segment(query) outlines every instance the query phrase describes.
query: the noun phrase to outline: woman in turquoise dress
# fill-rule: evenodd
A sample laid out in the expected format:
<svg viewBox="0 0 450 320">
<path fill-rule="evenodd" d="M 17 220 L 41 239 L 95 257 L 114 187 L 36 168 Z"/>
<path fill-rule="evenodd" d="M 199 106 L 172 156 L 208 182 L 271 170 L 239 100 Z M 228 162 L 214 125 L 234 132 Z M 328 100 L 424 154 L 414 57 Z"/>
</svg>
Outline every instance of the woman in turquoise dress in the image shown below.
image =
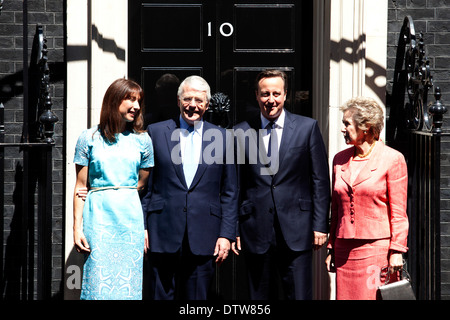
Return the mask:
<svg viewBox="0 0 450 320">
<path fill-rule="evenodd" d="M 74 161 L 77 175 L 74 196 L 74 244 L 77 250 L 86 254 L 83 272 L 82 290 L 80 299 L 135 300 L 142 299 L 143 257 L 146 239 L 139 193 L 146 185 L 150 169 L 154 165 L 152 141 L 143 128 L 142 106 L 143 94 L 141 87 L 135 82 L 125 79 L 117 79 L 106 91 L 102 106 L 99 125 L 84 131 L 80 136 L 76 145 Z M 78 190 L 85 190 L 86 186 L 89 191 L 85 200 L 77 195 Z"/>
</svg>

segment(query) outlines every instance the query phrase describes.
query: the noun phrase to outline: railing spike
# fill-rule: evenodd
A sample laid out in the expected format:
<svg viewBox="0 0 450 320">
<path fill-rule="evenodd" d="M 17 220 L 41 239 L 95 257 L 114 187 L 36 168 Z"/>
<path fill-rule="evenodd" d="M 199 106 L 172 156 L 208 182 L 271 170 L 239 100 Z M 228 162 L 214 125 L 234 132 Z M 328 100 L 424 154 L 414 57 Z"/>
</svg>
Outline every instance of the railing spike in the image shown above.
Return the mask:
<svg viewBox="0 0 450 320">
<path fill-rule="evenodd" d="M 442 131 L 443 119 L 444 114 L 448 111 L 447 110 L 446 106 L 441 102 L 441 89 L 438 87 L 436 87 L 434 96 L 436 101 L 432 104 L 431 104 L 428 110 L 428 111 L 432 116 L 433 121 L 432 130 L 433 133 L 441 133 Z"/>
</svg>

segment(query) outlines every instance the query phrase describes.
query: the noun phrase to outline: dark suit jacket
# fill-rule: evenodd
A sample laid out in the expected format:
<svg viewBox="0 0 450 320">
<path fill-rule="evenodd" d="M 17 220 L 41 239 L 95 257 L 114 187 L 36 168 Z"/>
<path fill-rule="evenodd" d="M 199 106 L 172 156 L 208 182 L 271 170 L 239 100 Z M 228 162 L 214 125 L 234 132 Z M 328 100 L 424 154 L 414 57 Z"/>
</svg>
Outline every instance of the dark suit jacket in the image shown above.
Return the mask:
<svg viewBox="0 0 450 320">
<path fill-rule="evenodd" d="M 257 131 L 261 128 L 261 121 L 259 116 L 248 122 L 243 122 L 235 126 L 236 144 L 237 149 L 245 150 L 245 164 L 238 164 L 240 191 L 239 225 L 243 248 L 257 254 L 264 254 L 269 248 L 273 233 L 274 215 L 276 211 L 285 241 L 291 250 L 300 251 L 312 249 L 313 231 L 328 232 L 328 221 L 330 201 L 330 184 L 327 154 L 321 134 L 316 121 L 310 118 L 292 114 L 285 110 L 286 115 L 279 152 L 279 167 L 277 173 L 273 176 L 260 174 L 264 164 L 259 161 L 255 164 L 249 164 L 249 144 L 258 145 L 258 139 L 244 138 L 238 134 L 237 129 L 253 129 Z"/>
<path fill-rule="evenodd" d="M 222 237 L 235 241 L 237 214 L 237 179 L 235 165 L 225 163 L 226 151 L 226 131 L 207 122 L 203 123 L 203 137 L 202 150 L 208 148 L 206 153 L 211 154 L 211 149 L 217 148 L 215 155 L 220 154 L 219 149 L 222 148 L 222 164 L 218 163 L 208 164 L 203 161 L 199 165 L 191 186 L 187 188 L 181 163 L 173 163 L 172 152 L 179 142 L 179 134 L 173 134 L 176 141 L 172 141 L 172 133 L 179 128 L 179 119 L 165 121 L 149 125 L 147 129 L 153 143 L 155 164 L 150 177 L 148 187 L 148 192 L 142 200 L 145 224 L 148 231 L 151 252 L 168 253 L 173 253 L 181 248 L 185 231 L 187 232 L 191 251 L 196 255 L 213 255 L 217 238 Z M 211 145 L 211 141 L 205 141 L 207 137 L 206 132 L 218 134 L 224 143 Z"/>
</svg>

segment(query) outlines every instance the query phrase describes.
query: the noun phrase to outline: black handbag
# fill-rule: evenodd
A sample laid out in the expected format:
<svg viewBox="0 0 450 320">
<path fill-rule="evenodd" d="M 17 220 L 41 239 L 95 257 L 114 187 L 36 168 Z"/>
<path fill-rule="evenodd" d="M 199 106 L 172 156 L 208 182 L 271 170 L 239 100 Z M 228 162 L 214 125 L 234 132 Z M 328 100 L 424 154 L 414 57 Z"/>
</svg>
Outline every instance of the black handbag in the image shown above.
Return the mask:
<svg viewBox="0 0 450 320">
<path fill-rule="evenodd" d="M 400 272 L 400 280 L 390 283 L 389 284 L 390 278 L 390 273 L 387 269 L 386 276 L 385 284 L 378 287 L 382 300 L 416 300 L 415 295 L 413 291 L 408 272 L 403 268 Z M 383 268 L 382 270 L 382 271 L 386 268 Z"/>
</svg>

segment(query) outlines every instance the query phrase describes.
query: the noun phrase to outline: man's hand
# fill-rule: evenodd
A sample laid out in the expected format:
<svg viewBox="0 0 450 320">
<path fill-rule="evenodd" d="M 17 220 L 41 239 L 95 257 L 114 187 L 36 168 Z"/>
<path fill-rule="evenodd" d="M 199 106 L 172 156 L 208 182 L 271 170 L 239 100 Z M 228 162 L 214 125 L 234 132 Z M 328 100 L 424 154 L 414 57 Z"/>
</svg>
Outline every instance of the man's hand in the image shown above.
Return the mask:
<svg viewBox="0 0 450 320">
<path fill-rule="evenodd" d="M 236 237 L 236 242 L 234 242 L 230 245 L 232 246 L 231 249 L 236 255 L 239 255 L 241 248 L 241 242 L 240 237 Z"/>
<path fill-rule="evenodd" d="M 88 188 L 86 187 L 82 187 L 84 188 L 80 188 L 76 190 L 76 196 L 80 198 L 81 198 L 84 202 L 87 196 L 88 190 Z"/>
<path fill-rule="evenodd" d="M 317 250 L 319 249 L 326 243 L 327 239 L 327 234 L 325 233 L 314 231 L 314 239 L 313 243 L 314 245 L 314 249 Z"/>
<path fill-rule="evenodd" d="M 148 231 L 146 230 L 144 230 L 144 253 L 146 254 L 149 248 L 149 242 Z"/>
<path fill-rule="evenodd" d="M 218 256 L 217 257 L 215 262 L 220 266 L 227 257 L 230 249 L 231 245 L 229 240 L 225 238 L 218 238 L 217 242 L 215 247 L 214 256 Z"/>
</svg>

